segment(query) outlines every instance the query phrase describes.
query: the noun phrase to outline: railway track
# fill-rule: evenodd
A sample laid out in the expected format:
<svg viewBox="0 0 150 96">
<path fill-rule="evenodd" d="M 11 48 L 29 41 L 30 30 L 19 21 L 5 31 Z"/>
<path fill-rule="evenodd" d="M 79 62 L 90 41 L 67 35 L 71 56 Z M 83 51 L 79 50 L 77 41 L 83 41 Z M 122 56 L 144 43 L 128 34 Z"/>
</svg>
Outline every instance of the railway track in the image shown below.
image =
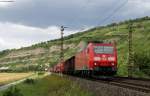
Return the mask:
<svg viewBox="0 0 150 96">
<path fill-rule="evenodd" d="M 150 93 L 150 80 L 148 79 L 143 79 L 133 78 L 123 77 L 119 77 L 105 78 L 91 78 L 81 77 L 77 77 L 80 78 L 93 81 L 96 82 L 103 83 L 115 86 L 122 87 L 124 88 L 133 90 L 146 93 Z"/>
<path fill-rule="evenodd" d="M 117 86 L 130 89 L 133 90 L 140 91 L 141 92 L 150 93 L 150 80 L 148 79 L 141 79 L 135 78 L 121 77 L 112 77 L 114 78 L 110 78 L 107 80 L 108 79 L 92 78 L 91 80 L 102 83 L 104 83 Z"/>
<path fill-rule="evenodd" d="M 121 87 L 128 88 L 133 90 L 140 91 L 147 93 L 150 93 L 150 86 L 143 85 L 131 83 L 125 82 L 124 82 L 113 81 L 109 82 L 109 84 L 114 85 Z"/>
</svg>

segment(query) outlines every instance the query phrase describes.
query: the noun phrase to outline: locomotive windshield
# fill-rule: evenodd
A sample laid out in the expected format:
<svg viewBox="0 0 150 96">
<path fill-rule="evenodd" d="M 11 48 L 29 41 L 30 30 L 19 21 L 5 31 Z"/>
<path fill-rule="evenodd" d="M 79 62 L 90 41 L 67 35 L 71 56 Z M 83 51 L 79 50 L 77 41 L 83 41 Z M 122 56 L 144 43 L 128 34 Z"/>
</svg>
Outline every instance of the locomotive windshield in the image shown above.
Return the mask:
<svg viewBox="0 0 150 96">
<path fill-rule="evenodd" d="M 113 49 L 115 49 L 111 46 L 94 46 L 94 52 L 98 54 L 102 53 L 109 54 L 113 54 Z"/>
</svg>

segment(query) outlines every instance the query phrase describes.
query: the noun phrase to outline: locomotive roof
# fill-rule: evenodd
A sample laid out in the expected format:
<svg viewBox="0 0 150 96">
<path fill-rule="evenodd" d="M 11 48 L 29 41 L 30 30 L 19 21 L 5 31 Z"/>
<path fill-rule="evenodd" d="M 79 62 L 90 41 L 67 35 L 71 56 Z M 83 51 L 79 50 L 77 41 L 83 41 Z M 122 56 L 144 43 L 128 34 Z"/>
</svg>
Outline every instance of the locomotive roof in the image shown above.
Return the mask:
<svg viewBox="0 0 150 96">
<path fill-rule="evenodd" d="M 94 43 L 107 44 L 114 44 L 111 42 L 106 41 L 100 40 L 102 41 L 81 41 L 78 45 L 78 52 L 79 52 L 85 49 L 89 43 Z"/>
<path fill-rule="evenodd" d="M 89 41 L 86 43 L 105 43 L 102 41 Z"/>
<path fill-rule="evenodd" d="M 95 43 L 106 44 L 114 44 L 114 42 L 110 41 L 88 41 L 87 44 L 91 43 Z"/>
</svg>

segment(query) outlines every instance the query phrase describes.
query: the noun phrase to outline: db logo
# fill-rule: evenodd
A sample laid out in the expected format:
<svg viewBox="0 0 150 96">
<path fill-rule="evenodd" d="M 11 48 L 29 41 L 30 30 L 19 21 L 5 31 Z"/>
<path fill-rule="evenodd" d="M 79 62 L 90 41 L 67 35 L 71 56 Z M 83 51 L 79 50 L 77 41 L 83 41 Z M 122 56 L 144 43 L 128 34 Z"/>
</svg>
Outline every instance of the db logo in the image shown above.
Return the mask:
<svg viewBox="0 0 150 96">
<path fill-rule="evenodd" d="M 107 57 L 105 56 L 107 55 L 102 55 L 103 58 Z"/>
</svg>

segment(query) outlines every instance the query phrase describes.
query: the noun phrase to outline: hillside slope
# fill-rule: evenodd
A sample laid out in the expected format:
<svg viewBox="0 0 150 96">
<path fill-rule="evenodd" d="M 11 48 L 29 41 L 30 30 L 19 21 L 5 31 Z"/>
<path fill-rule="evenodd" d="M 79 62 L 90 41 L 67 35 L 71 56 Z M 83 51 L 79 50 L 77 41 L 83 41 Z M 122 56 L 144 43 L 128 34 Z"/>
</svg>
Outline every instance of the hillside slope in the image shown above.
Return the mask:
<svg viewBox="0 0 150 96">
<path fill-rule="evenodd" d="M 77 47 L 76 47 L 79 43 L 80 41 L 85 40 L 114 40 L 117 42 L 118 54 L 118 75 L 122 75 L 125 76 L 129 73 L 127 73 L 128 53 L 128 37 L 124 36 L 114 36 L 117 34 L 128 34 L 128 24 L 132 21 L 134 26 L 133 39 L 133 43 L 135 67 L 136 69 L 134 73 L 135 76 L 140 76 L 145 77 L 149 75 L 150 75 L 150 32 L 150 19 L 149 17 L 145 17 L 139 19 L 122 22 L 118 23 L 119 24 L 114 23 L 106 26 L 93 28 L 87 31 L 74 34 L 71 35 L 64 38 L 64 45 L 65 59 L 66 59 L 72 56 L 76 53 Z M 15 49 L 11 50 L 7 50 L 0 53 L 0 66 L 6 66 L 10 68 L 10 70 L 20 71 L 25 70 L 25 71 L 39 69 L 39 70 L 48 66 L 51 66 L 55 64 L 59 61 L 60 47 L 60 39 L 55 39 L 57 40 L 53 40 L 45 42 L 40 43 L 29 47 L 23 48 L 16 50 Z"/>
</svg>

